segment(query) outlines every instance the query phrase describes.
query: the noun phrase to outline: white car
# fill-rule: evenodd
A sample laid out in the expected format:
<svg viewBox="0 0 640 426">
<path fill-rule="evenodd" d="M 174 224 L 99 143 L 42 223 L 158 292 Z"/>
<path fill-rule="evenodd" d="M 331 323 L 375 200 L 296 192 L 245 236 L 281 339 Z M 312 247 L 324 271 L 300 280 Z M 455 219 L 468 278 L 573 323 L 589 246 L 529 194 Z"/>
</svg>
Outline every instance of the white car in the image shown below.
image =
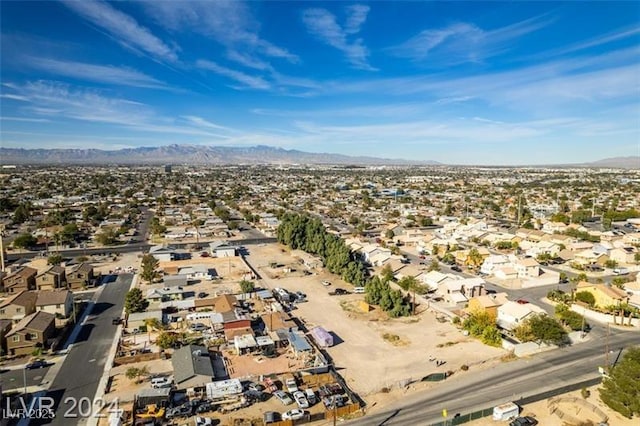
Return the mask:
<svg viewBox="0 0 640 426">
<path fill-rule="evenodd" d="M 299 409 L 294 409 L 286 412 L 282 414 L 282 419 L 285 420 L 298 420 L 304 418 L 305 413 L 303 410 Z"/>
<path fill-rule="evenodd" d="M 322 285 L 326 286 L 330 286 L 331 284 L 331 283 L 325 280 L 326 281 L 322 281 Z"/>
<path fill-rule="evenodd" d="M 303 392 L 299 391 L 297 391 L 293 393 L 293 397 L 296 403 L 300 409 L 302 409 L 309 408 L 309 404 Z"/>
<path fill-rule="evenodd" d="M 298 389 L 296 381 L 294 378 L 289 378 L 285 380 L 285 386 L 288 392 L 293 393 L 297 391 L 298 391 Z"/>
</svg>

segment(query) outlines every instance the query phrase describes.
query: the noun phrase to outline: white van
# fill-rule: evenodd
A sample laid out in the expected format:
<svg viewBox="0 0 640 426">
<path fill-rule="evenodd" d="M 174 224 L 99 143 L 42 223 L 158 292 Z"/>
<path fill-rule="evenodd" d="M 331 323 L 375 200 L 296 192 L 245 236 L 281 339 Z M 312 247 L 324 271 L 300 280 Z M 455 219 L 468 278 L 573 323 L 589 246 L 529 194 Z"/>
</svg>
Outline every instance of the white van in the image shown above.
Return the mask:
<svg viewBox="0 0 640 426">
<path fill-rule="evenodd" d="M 492 415 L 493 420 L 500 421 L 515 419 L 518 415 L 520 410 L 518 406 L 514 402 L 510 402 L 494 407 L 493 412 L 493 417 Z"/>
<path fill-rule="evenodd" d="M 313 389 L 309 388 L 308 387 L 305 391 L 305 395 L 309 403 L 309 405 L 312 405 L 316 403 L 317 402 L 315 393 L 314 393 Z"/>
<path fill-rule="evenodd" d="M 365 287 L 354 287 L 353 292 L 355 294 L 363 294 L 367 291 L 365 291 Z"/>
<path fill-rule="evenodd" d="M 170 378 L 166 377 L 157 377 L 151 379 L 151 387 L 155 389 L 169 387 L 171 387 L 172 380 Z"/>
<path fill-rule="evenodd" d="M 618 268 L 614 268 L 612 272 L 614 276 L 615 275 L 627 275 L 629 274 L 629 270 L 627 268 L 621 267 L 616 267 Z"/>
</svg>

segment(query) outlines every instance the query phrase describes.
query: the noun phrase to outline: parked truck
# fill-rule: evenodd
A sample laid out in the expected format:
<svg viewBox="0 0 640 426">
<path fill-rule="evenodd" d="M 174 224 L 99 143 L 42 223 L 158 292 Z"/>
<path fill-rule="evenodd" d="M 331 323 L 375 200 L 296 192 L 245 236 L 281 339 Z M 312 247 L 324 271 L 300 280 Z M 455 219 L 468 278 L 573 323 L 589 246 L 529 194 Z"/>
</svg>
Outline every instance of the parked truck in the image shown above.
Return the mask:
<svg viewBox="0 0 640 426">
<path fill-rule="evenodd" d="M 493 408 L 493 420 L 500 421 L 515 419 L 518 415 L 520 411 L 519 406 L 512 402 L 502 404 Z"/>
</svg>

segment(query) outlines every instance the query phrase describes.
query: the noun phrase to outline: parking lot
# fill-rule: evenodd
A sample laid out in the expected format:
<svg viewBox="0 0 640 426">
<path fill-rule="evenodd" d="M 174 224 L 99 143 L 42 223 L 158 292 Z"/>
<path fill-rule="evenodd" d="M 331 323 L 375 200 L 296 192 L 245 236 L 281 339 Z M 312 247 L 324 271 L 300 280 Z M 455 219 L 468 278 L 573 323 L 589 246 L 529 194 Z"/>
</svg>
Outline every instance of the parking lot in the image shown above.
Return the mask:
<svg viewBox="0 0 640 426">
<path fill-rule="evenodd" d="M 309 329 L 315 326 L 321 326 L 333 334 L 336 343 L 327 350 L 340 374 L 346 379 L 349 386 L 361 395 L 369 395 L 380 391 L 384 388 L 392 388 L 404 385 L 408 380 L 419 380 L 430 373 L 450 371 L 458 371 L 463 364 L 473 368 L 486 365 L 488 360 L 497 360 L 506 353 L 501 349 L 489 347 L 473 339 L 464 336 L 454 325 L 437 321 L 435 313 L 430 311 L 427 306 L 420 306 L 416 316 L 397 319 L 388 319 L 385 314 L 376 309 L 367 313 L 361 312 L 359 302 L 364 300 L 364 294 L 351 294 L 332 297 L 329 293 L 337 288 L 352 290 L 352 286 L 325 271 L 306 276 L 289 277 L 284 273 L 277 279 L 267 278 L 274 275 L 270 264 L 276 263 L 287 265 L 294 261 L 285 249 L 277 244 L 252 246 L 247 259 L 260 273 L 266 286 L 272 288 L 281 287 L 291 291 L 303 291 L 307 296 L 307 302 L 297 304 L 292 314 L 301 319 Z M 330 281 L 330 286 L 322 285 L 323 280 Z M 445 363 L 437 366 L 437 360 Z"/>
</svg>

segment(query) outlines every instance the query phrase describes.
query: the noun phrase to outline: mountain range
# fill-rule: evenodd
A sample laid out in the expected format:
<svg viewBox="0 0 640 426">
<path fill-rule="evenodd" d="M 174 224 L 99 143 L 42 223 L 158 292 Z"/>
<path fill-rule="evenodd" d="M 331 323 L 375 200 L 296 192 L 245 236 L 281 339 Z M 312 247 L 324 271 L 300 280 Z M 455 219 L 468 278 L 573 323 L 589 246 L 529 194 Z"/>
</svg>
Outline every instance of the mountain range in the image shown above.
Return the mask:
<svg viewBox="0 0 640 426">
<path fill-rule="evenodd" d="M 328 153 L 312 153 L 267 146 L 237 147 L 193 145 L 174 145 L 167 146 L 130 148 L 115 150 L 81 149 L 30 149 L 0 148 L 0 163 L 6 164 L 168 164 L 218 165 L 239 164 L 280 164 L 284 165 L 301 164 L 369 165 L 435 165 L 440 163 L 432 161 L 412 161 L 401 159 L 390 159 L 362 156 L 351 156 Z"/>
<path fill-rule="evenodd" d="M 329 153 L 313 153 L 267 146 L 237 147 L 193 145 L 174 145 L 165 146 L 130 148 L 115 150 L 83 149 L 40 149 L 0 148 L 0 164 L 38 164 L 42 165 L 71 164 L 171 164 L 218 165 L 241 164 L 250 165 L 263 164 L 286 165 L 302 164 L 365 165 L 443 165 L 435 161 L 414 161 L 402 159 L 391 159 L 363 156 L 352 156 Z M 559 167 L 595 167 L 640 169 L 640 156 L 607 158 L 588 163 L 563 164 Z"/>
</svg>

